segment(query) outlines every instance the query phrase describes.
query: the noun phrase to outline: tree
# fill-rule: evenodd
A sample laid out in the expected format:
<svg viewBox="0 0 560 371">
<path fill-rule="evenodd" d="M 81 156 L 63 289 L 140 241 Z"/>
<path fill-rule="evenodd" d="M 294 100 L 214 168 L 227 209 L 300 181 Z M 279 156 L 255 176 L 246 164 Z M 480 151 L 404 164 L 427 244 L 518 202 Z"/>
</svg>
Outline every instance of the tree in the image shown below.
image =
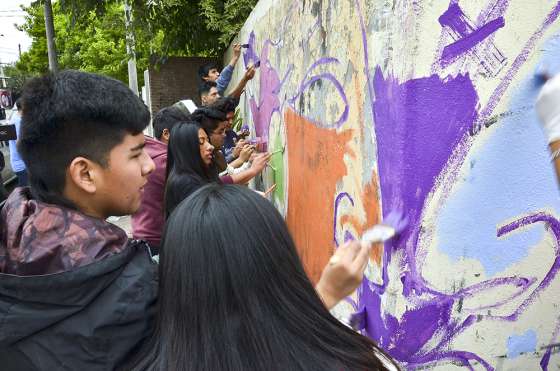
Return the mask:
<svg viewBox="0 0 560 371">
<path fill-rule="evenodd" d="M 217 56 L 224 51 L 238 32 L 256 4 L 259 0 L 129 0 L 134 12 L 135 30 L 147 30 L 148 34 L 156 34 L 161 33 L 163 37 L 160 51 L 156 50 L 157 54 L 164 57 L 174 55 Z M 92 11 L 99 15 L 103 14 L 111 4 L 119 0 L 107 0 L 103 1 L 91 0 L 60 0 L 61 7 L 66 11 L 71 14 L 74 21 L 80 18 L 83 13 Z"/>
<path fill-rule="evenodd" d="M 59 64 L 61 69 L 76 69 L 103 74 L 123 81 L 127 81 L 127 55 L 125 41 L 125 29 L 123 5 L 115 2 L 106 6 L 103 13 L 99 15 L 93 10 L 83 14 L 77 22 L 72 19 L 72 15 L 64 12 L 59 3 L 53 4 L 53 13 Z M 29 34 L 33 41 L 30 49 L 23 54 L 16 66 L 20 70 L 27 73 L 45 73 L 48 68 L 48 61 L 46 57 L 46 40 L 44 31 L 43 14 L 43 7 L 36 3 L 25 9 L 28 13 L 25 24 L 20 28 Z M 157 45 L 161 43 L 162 35 L 149 36 L 143 32 L 138 35 L 137 63 L 140 71 L 147 68 L 149 63 L 150 49 L 158 49 Z M 140 82 L 144 75 L 140 74 Z"/>
<path fill-rule="evenodd" d="M 128 0 L 132 6 L 134 15 L 133 29 L 135 34 L 137 66 L 139 71 L 146 69 L 150 63 L 161 61 L 170 56 L 220 56 L 242 26 L 246 18 L 258 0 Z M 61 69 L 70 68 L 105 74 L 127 82 L 127 63 L 128 57 L 126 52 L 124 11 L 122 0 L 59 0 L 52 5 L 59 65 Z M 25 74 L 42 73 L 48 71 L 48 65 L 43 6 L 39 1 L 35 1 L 28 7 L 23 7 L 28 13 L 25 24 L 20 28 L 33 39 L 31 48 L 23 54 L 16 67 Z M 142 84 L 143 74 L 139 74 L 139 84 Z"/>
</svg>

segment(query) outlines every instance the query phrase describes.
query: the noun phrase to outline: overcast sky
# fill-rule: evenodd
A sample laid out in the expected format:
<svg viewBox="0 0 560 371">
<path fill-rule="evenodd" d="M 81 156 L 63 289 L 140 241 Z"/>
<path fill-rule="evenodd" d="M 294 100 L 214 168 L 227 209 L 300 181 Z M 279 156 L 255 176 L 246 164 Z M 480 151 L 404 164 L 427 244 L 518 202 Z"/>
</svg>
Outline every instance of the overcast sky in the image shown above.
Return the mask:
<svg viewBox="0 0 560 371">
<path fill-rule="evenodd" d="M 21 25 L 24 21 L 24 17 L 25 13 L 20 9 L 20 5 L 24 5 L 28 6 L 32 0 L 0 0 L 0 36 L 0 50 L 0 62 L 5 63 L 15 62 L 18 58 L 18 44 L 21 44 L 22 52 L 27 50 L 31 44 L 31 39 L 23 32 L 18 31 L 14 26 L 14 24 Z"/>
</svg>

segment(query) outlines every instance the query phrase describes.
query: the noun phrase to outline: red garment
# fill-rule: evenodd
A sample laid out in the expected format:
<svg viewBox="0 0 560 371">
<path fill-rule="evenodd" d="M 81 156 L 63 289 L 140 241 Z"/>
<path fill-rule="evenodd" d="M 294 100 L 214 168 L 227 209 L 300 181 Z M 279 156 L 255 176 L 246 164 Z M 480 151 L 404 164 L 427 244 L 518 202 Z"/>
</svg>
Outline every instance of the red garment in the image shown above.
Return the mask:
<svg viewBox="0 0 560 371">
<path fill-rule="evenodd" d="M 138 211 L 133 215 L 131 223 L 133 238 L 145 240 L 153 246 L 159 246 L 163 229 L 164 223 L 163 201 L 165 188 L 165 180 L 167 161 L 167 145 L 159 140 L 146 136 L 145 139 L 145 149 L 155 164 L 155 170 L 149 175 L 147 184 L 144 188 L 141 205 Z"/>
<path fill-rule="evenodd" d="M 234 184 L 233 178 L 229 175 L 223 175 L 225 176 L 220 176 L 220 180 L 222 184 Z"/>
</svg>

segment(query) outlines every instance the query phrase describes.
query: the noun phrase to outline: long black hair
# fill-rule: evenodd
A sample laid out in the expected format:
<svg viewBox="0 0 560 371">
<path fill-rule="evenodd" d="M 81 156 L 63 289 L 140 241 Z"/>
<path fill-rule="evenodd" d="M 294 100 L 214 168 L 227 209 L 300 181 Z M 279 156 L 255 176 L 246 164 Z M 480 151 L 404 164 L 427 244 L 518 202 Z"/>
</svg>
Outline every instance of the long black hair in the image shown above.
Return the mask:
<svg viewBox="0 0 560 371">
<path fill-rule="evenodd" d="M 335 319 L 324 306 L 305 272 L 283 218 L 266 199 L 244 187 L 207 185 L 194 193 L 177 207 L 168 220 L 164 234 L 159 273 L 159 309 L 156 335 L 148 353 L 136 369 L 187 371 L 244 370 L 298 371 L 387 370 L 380 359 L 384 353 L 369 339 L 353 331 Z"/>
<path fill-rule="evenodd" d="M 220 182 L 215 164 L 213 162 L 209 167 L 205 166 L 200 154 L 200 147 L 198 133 L 201 128 L 197 123 L 187 122 L 176 125 L 171 131 L 168 147 L 167 162 L 165 195 L 164 193 L 165 212 L 166 218 L 179 203 L 197 189 L 206 184 L 212 182 Z"/>
</svg>

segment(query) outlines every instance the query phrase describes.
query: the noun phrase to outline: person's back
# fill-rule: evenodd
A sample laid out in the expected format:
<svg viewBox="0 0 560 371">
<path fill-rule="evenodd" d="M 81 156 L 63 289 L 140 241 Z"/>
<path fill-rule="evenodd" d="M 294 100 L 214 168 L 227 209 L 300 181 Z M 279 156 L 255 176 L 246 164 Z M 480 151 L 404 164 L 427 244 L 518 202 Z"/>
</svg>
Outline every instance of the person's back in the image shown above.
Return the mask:
<svg viewBox="0 0 560 371">
<path fill-rule="evenodd" d="M 194 193 L 177 207 L 168 220 L 160 263 L 160 310 L 157 321 L 158 332 L 146 351 L 145 356 L 129 368 L 136 370 L 192 370 L 203 371 L 226 370 L 234 371 L 249 370 L 316 370 L 327 371 L 356 370 L 398 370 L 397 366 L 369 339 L 356 333 L 332 317 L 307 278 L 293 242 L 281 216 L 268 201 L 245 187 L 208 185 Z"/>
<path fill-rule="evenodd" d="M 148 178 L 142 197 L 141 205 L 138 211 L 132 215 L 131 222 L 132 232 L 133 238 L 145 240 L 149 243 L 151 249 L 154 254 L 158 254 L 162 232 L 164 225 L 164 193 L 166 182 L 167 150 L 171 129 L 178 124 L 188 120 L 188 115 L 175 105 L 161 109 L 154 115 L 153 120 L 154 138 L 146 137 L 146 151 L 154 162 L 155 168 Z"/>
<path fill-rule="evenodd" d="M 131 214 L 139 207 L 142 188 L 155 165 L 143 150 L 144 138 L 142 131 L 149 122 L 149 113 L 143 103 L 120 82 L 105 77 L 73 71 L 64 72 L 31 80 L 24 89 L 23 98 L 24 112 L 18 148 L 27 166 L 31 188 L 15 188 L 0 213 L 0 362 L 2 370 L 112 370 L 132 356 L 152 332 L 157 292 L 157 268 L 145 244 L 129 241 L 124 231 L 104 220 L 111 215 Z"/>
</svg>

